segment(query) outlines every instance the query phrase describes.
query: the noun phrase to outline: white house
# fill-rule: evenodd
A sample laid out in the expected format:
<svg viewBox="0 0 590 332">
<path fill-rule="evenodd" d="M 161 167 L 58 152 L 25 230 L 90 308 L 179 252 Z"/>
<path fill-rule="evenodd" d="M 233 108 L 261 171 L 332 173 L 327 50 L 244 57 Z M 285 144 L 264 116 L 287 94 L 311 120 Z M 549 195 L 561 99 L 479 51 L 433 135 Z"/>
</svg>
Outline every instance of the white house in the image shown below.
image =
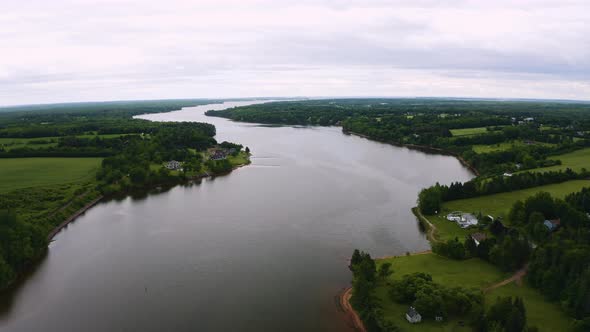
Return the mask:
<svg viewBox="0 0 590 332">
<path fill-rule="evenodd" d="M 416 310 L 414 307 L 410 306 L 407 313 L 406 314 L 406 319 L 412 324 L 421 322 L 421 316 Z"/>
<path fill-rule="evenodd" d="M 165 166 L 167 168 L 171 170 L 180 170 L 182 165 L 181 164 L 181 163 L 175 160 L 170 160 L 172 161 L 167 162 Z"/>
</svg>

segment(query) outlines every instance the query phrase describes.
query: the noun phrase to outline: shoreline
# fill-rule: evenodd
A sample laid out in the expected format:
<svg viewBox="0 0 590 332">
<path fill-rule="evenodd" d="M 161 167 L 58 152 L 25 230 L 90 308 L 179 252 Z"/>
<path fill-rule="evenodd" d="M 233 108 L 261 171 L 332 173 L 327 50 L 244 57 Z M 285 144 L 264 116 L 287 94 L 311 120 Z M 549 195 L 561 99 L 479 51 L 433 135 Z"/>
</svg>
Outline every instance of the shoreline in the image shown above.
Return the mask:
<svg viewBox="0 0 590 332">
<path fill-rule="evenodd" d="M 345 319 L 349 321 L 355 331 L 360 332 L 367 332 L 363 322 L 358 313 L 352 306 L 350 302 L 352 295 L 352 285 L 345 288 L 338 295 L 338 304 L 341 309 L 346 317 Z M 426 250 L 409 254 L 411 256 L 428 254 L 432 253 L 432 250 Z M 407 256 L 405 255 L 393 255 L 391 256 L 384 256 L 375 258 L 375 260 L 393 258 Z"/>
<path fill-rule="evenodd" d="M 352 135 L 364 138 L 373 141 L 375 141 L 400 147 L 404 147 L 412 150 L 416 150 L 424 152 L 428 152 L 433 153 L 455 157 L 462 165 L 470 170 L 475 176 L 479 176 L 480 174 L 478 170 L 459 155 L 457 153 L 447 150 L 426 145 L 408 144 L 396 142 L 375 139 L 366 135 L 350 131 L 345 131 L 343 128 L 343 132 L 346 134 Z"/>
<path fill-rule="evenodd" d="M 51 230 L 46 237 L 47 241 L 47 246 L 44 251 L 46 253 L 49 249 L 49 245 L 60 232 L 79 217 L 106 198 L 104 195 L 99 195 L 98 197 L 85 204 L 84 206 L 69 216 L 62 222 Z M 28 267 L 16 274 L 13 280 L 8 283 L 6 287 L 0 289 L 0 293 L 10 291 L 25 274 L 37 265 L 42 257 L 38 257 L 32 261 Z M 188 179 L 187 182 L 207 178 L 212 178 L 216 176 L 228 175 L 237 169 L 251 164 L 250 155 L 249 153 L 248 158 L 246 163 L 233 166 L 229 172 L 222 174 L 212 174 L 206 173 L 194 176 Z M 59 210 L 64 208 L 71 204 L 72 200 L 58 209 Z M 170 187 L 174 187 L 183 183 L 181 182 L 176 182 Z M 130 192 L 122 192 L 118 194 L 129 196 Z M 160 185 L 154 185 L 149 188 L 155 188 Z M 117 196 L 117 194 L 114 195 L 109 197 Z"/>
<path fill-rule="evenodd" d="M 53 239 L 60 231 L 66 227 L 72 222 L 91 208 L 100 202 L 105 196 L 100 195 L 96 199 L 92 200 L 65 220 L 57 226 L 49 233 L 47 237 L 47 241 L 49 242 L 53 241 Z"/>
</svg>

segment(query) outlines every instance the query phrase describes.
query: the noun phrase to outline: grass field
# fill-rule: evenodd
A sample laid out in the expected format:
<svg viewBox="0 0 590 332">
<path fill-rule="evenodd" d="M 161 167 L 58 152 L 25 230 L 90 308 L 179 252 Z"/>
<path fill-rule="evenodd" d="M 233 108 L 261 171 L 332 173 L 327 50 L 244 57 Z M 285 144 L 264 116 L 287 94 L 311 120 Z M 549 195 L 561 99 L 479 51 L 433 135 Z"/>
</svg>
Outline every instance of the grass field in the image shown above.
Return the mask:
<svg viewBox="0 0 590 332">
<path fill-rule="evenodd" d="M 45 148 L 57 146 L 58 141 L 60 137 L 41 137 L 37 138 L 0 138 L 0 148 L 3 148 L 8 151 L 12 149 L 25 147 L 35 149 Z M 85 134 L 76 136 L 82 138 L 90 138 L 99 137 L 104 139 L 109 138 L 114 138 L 122 136 L 128 136 L 125 134 L 104 134 L 100 135 L 94 134 Z M 45 141 L 48 143 L 36 143 L 41 141 Z"/>
<path fill-rule="evenodd" d="M 526 144 L 522 141 L 513 141 L 509 142 L 504 142 L 496 144 L 486 145 L 475 145 L 471 148 L 477 153 L 487 153 L 499 151 L 503 151 L 508 150 L 514 147 L 525 146 Z M 539 143 L 538 141 L 537 145 L 549 146 L 553 146 L 555 144 L 545 143 Z"/>
<path fill-rule="evenodd" d="M 464 261 L 456 261 L 433 254 L 421 254 L 423 255 L 403 256 L 395 258 L 390 258 L 376 261 L 378 266 L 386 262 L 391 263 L 394 273 L 388 280 L 398 280 L 404 275 L 416 272 L 422 272 L 430 274 L 435 282 L 452 287 L 460 286 L 467 288 L 475 288 L 480 289 L 504 279 L 505 275 L 493 266 L 479 259 L 471 259 Z M 404 317 L 409 306 L 396 303 L 389 299 L 386 286 L 382 282 L 376 289 L 376 296 L 381 300 L 386 319 L 392 321 L 404 331 L 470 331 L 470 327 L 459 327 L 459 319 L 453 319 L 440 323 L 429 321 L 425 321 L 419 324 L 409 324 Z"/>
<path fill-rule="evenodd" d="M 101 164 L 101 158 L 12 158 L 10 159 L 0 159 L 0 193 L 23 188 L 87 181 L 93 179 L 96 171 Z"/>
<path fill-rule="evenodd" d="M 574 180 L 561 183 L 536 187 L 510 192 L 503 193 L 447 202 L 443 203 L 443 212 L 460 210 L 466 212 L 480 212 L 485 215 L 490 214 L 495 217 L 500 216 L 506 217 L 510 209 L 516 200 L 523 200 L 537 193 L 542 191 L 551 193 L 554 197 L 563 198 L 568 194 L 582 189 L 582 188 L 590 186 L 590 180 Z"/>
<path fill-rule="evenodd" d="M 568 194 L 590 186 L 590 180 L 574 180 L 562 183 L 543 186 L 510 192 L 503 193 L 447 202 L 443 203 L 441 212 L 437 215 L 426 216 L 430 222 L 436 226 L 436 239 L 444 241 L 457 237 L 462 240 L 467 235 L 478 231 L 477 227 L 468 229 L 462 229 L 457 224 L 446 219 L 446 215 L 453 211 L 461 211 L 477 215 L 480 211 L 484 215 L 491 215 L 495 217 L 503 217 L 505 221 L 509 211 L 516 200 L 523 200 L 539 192 L 543 191 L 551 193 L 553 197 L 563 198 Z"/>
<path fill-rule="evenodd" d="M 452 135 L 455 136 L 466 136 L 479 134 L 483 134 L 487 132 L 487 128 L 485 127 L 478 127 L 476 128 L 472 128 L 456 129 L 452 129 L 450 130 Z"/>
<path fill-rule="evenodd" d="M 569 167 L 575 171 L 579 171 L 583 168 L 590 170 L 590 148 L 586 148 L 584 149 L 578 150 L 570 153 L 559 155 L 549 157 L 549 159 L 558 159 L 562 161 L 562 165 L 540 168 L 527 171 L 537 171 L 541 172 L 552 171 L 564 170 Z"/>
<path fill-rule="evenodd" d="M 497 297 L 516 296 L 521 297 L 525 303 L 528 325 L 538 327 L 540 331 L 568 331 L 571 321 L 561 309 L 557 303 L 552 303 L 545 300 L 542 294 L 524 283 L 522 286 L 518 286 L 514 282 L 493 290 L 486 295 L 486 304 L 490 305 L 496 302 Z"/>
<path fill-rule="evenodd" d="M 471 259 L 463 261 L 456 261 L 433 254 L 422 254 L 420 255 L 406 256 L 377 260 L 378 266 L 386 262 L 392 263 L 393 275 L 389 277 L 389 281 L 399 279 L 404 275 L 416 272 L 422 272 L 430 274 L 435 282 L 451 287 L 477 288 L 481 290 L 508 277 L 493 265 L 479 259 Z M 526 285 L 520 286 L 509 284 L 492 291 L 485 296 L 487 308 L 493 304 L 498 296 L 519 296 L 523 298 L 526 306 L 529 325 L 539 326 L 540 331 L 566 331 L 569 321 L 566 315 L 561 310 L 557 304 L 546 302 L 540 293 Z M 382 281 L 376 291 L 376 295 L 381 301 L 387 319 L 395 323 L 405 331 L 470 331 L 469 327 L 459 327 L 459 319 L 454 319 L 441 323 L 426 321 L 419 324 L 410 324 L 405 319 L 406 305 L 396 303 L 390 300 L 387 294 L 387 288 Z"/>
</svg>

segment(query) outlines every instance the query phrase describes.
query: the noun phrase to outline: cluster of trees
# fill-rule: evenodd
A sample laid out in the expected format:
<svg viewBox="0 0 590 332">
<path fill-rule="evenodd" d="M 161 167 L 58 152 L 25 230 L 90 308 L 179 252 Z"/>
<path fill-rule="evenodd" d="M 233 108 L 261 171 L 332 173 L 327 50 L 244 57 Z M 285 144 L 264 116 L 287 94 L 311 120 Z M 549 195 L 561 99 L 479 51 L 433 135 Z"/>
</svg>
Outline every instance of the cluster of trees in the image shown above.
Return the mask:
<svg viewBox="0 0 590 332">
<path fill-rule="evenodd" d="M 536 241 L 537 247 L 533 252 L 529 262 L 528 277 L 530 284 L 551 300 L 559 301 L 565 311 L 578 320 L 576 324 L 580 330 L 590 327 L 590 222 L 583 206 L 576 203 L 584 201 L 583 197 L 589 193 L 587 188 L 579 192 L 569 195 L 566 201 L 554 198 L 549 193 L 539 193 L 522 202 L 516 202 L 510 212 L 511 222 L 523 229 L 528 230 L 530 238 Z M 560 219 L 560 228 L 549 235 L 548 231 L 539 234 L 543 219 Z"/>
<path fill-rule="evenodd" d="M 401 280 L 392 282 L 389 291 L 389 296 L 394 302 L 406 304 L 413 306 L 421 315 L 423 319 L 429 319 L 433 320 L 438 316 L 446 319 L 450 317 L 462 317 L 469 318 L 473 320 L 480 316 L 483 309 L 483 296 L 480 290 L 470 290 L 459 287 L 450 288 L 433 282 L 432 278 L 429 274 L 421 273 L 416 273 L 403 276 Z"/>
<path fill-rule="evenodd" d="M 537 332 L 539 328 L 533 327 L 527 327 L 526 309 L 523 300 L 518 297 L 505 297 L 503 298 L 498 298 L 495 304 L 491 306 L 486 315 L 482 317 L 476 324 L 476 330 L 484 332 L 494 332 L 498 331 L 509 332 Z"/>
<path fill-rule="evenodd" d="M 23 269 L 31 261 L 43 253 L 47 245 L 45 230 L 38 225 L 25 222 L 17 218 L 16 214 L 8 210 L 0 210 L 0 289 L 4 288 L 14 279 L 15 275 Z"/>
<path fill-rule="evenodd" d="M 534 172 L 526 172 L 514 174 L 511 176 L 496 176 L 483 179 L 478 178 L 463 183 L 459 182 L 455 182 L 450 185 L 440 185 L 438 183 L 431 187 L 423 189 L 419 194 L 418 199 L 418 205 L 422 213 L 427 214 L 434 214 L 441 210 L 442 203 L 447 201 L 470 198 L 518 190 L 551 184 L 563 182 L 576 179 L 583 179 L 590 176 L 590 172 L 584 169 L 579 174 L 568 168 L 564 171 Z"/>
<path fill-rule="evenodd" d="M 531 254 L 531 249 L 530 244 L 526 236 L 516 229 L 511 229 L 505 234 L 500 234 L 496 237 L 484 239 L 477 245 L 471 237 L 467 237 L 463 242 L 457 238 L 448 240 L 445 242 L 439 242 L 432 245 L 433 252 L 446 257 L 457 260 L 467 259 L 473 257 L 478 257 L 491 263 L 497 266 L 504 271 L 514 271 L 524 266 Z"/>
<path fill-rule="evenodd" d="M 390 264 L 385 264 L 380 267 L 379 271 L 377 271 L 375 262 L 368 253 L 362 252 L 355 250 L 351 258 L 349 267 L 353 274 L 352 292 L 352 296 L 350 300 L 351 304 L 359 314 L 365 326 L 369 332 L 392 332 L 401 331 L 398 327 L 390 322 L 385 320 L 382 309 L 379 302 L 374 295 L 374 289 L 379 278 L 384 279 L 392 273 Z"/>
</svg>

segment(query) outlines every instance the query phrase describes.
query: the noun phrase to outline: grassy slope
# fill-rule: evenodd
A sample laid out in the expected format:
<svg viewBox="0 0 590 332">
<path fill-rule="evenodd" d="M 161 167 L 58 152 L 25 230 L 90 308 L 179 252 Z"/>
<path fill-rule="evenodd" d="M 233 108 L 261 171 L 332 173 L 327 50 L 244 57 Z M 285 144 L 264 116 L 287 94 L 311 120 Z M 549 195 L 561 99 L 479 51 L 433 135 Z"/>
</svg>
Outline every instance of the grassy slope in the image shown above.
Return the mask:
<svg viewBox="0 0 590 332">
<path fill-rule="evenodd" d="M 479 259 L 472 259 L 464 261 L 456 261 L 433 254 L 419 254 L 421 255 L 405 256 L 385 259 L 376 261 L 378 265 L 388 262 L 392 263 L 393 274 L 388 280 L 398 280 L 404 275 L 416 272 L 424 272 L 432 275 L 435 282 L 452 287 L 459 286 L 469 288 L 476 288 L 480 289 L 504 279 L 505 275 L 493 266 Z M 405 316 L 408 306 L 391 301 L 387 294 L 387 287 L 381 283 L 377 290 L 377 296 L 381 299 L 386 318 L 394 322 L 405 331 L 471 331 L 467 328 L 458 326 L 459 319 L 454 319 L 441 323 L 429 321 L 414 325 L 407 322 Z"/>
<path fill-rule="evenodd" d="M 479 259 L 471 259 L 463 261 L 456 261 L 433 254 L 421 254 L 423 255 L 404 256 L 376 261 L 378 265 L 388 262 L 392 264 L 394 273 L 388 280 L 395 280 L 400 278 L 404 275 L 416 272 L 424 272 L 430 274 L 435 282 L 452 287 L 459 286 L 467 288 L 475 288 L 482 289 L 508 277 L 494 266 Z M 539 327 L 541 331 L 566 331 L 569 324 L 569 319 L 560 309 L 557 304 L 546 302 L 537 291 L 525 285 L 521 286 L 510 284 L 494 290 L 486 295 L 486 307 L 494 303 L 498 296 L 520 296 L 524 299 L 527 309 L 529 324 Z M 415 325 L 409 324 L 405 319 L 406 305 L 396 304 L 387 297 L 387 287 L 382 283 L 377 289 L 377 296 L 381 299 L 387 319 L 391 320 L 406 331 L 470 331 L 465 327 L 458 327 L 458 318 L 442 323 L 428 321 Z"/>
<path fill-rule="evenodd" d="M 551 193 L 553 197 L 562 198 L 568 194 L 580 190 L 584 187 L 590 186 L 590 180 L 574 180 L 561 183 L 542 186 L 509 192 L 466 199 L 447 202 L 443 204 L 443 211 L 451 211 L 460 210 L 466 212 L 482 212 L 482 214 L 490 214 L 494 216 L 506 216 L 508 212 L 516 200 L 523 200 L 539 192 L 543 191 Z"/>
<path fill-rule="evenodd" d="M 493 290 L 486 295 L 486 303 L 492 304 L 496 302 L 497 297 L 518 296 L 524 300 L 527 316 L 527 322 L 530 326 L 534 326 L 538 327 L 540 331 L 567 331 L 570 324 L 571 320 L 562 310 L 558 304 L 549 302 L 544 299 L 543 295 L 536 290 L 525 284 L 521 286 L 516 285 L 514 282 Z"/>
<path fill-rule="evenodd" d="M 550 159 L 557 159 L 562 161 L 562 165 L 540 168 L 528 171 L 538 171 L 542 172 L 564 170 L 569 167 L 575 171 L 579 171 L 583 168 L 590 169 L 590 148 L 586 148 L 569 153 L 555 156 L 551 156 Z"/>
<path fill-rule="evenodd" d="M 0 159 L 0 193 L 24 188 L 62 184 L 67 183 L 88 181 L 92 180 L 98 167 L 100 166 L 101 158 L 12 158 L 10 159 Z"/>
</svg>

